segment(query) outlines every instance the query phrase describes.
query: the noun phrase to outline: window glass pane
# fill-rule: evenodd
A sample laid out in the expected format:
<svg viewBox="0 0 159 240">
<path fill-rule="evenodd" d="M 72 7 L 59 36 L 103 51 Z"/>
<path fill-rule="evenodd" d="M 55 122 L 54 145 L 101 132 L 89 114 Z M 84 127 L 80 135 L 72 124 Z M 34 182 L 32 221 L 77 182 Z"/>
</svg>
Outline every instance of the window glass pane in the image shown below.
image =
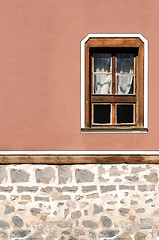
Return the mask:
<svg viewBox="0 0 159 240">
<path fill-rule="evenodd" d="M 110 118 L 111 110 L 111 105 L 109 104 L 94 104 L 93 107 L 93 121 L 94 119 L 93 123 L 98 124 L 105 124 L 110 123 L 111 116 Z"/>
<path fill-rule="evenodd" d="M 116 105 L 117 115 L 116 113 L 117 119 L 117 123 L 134 123 L 134 104 L 118 104 Z"/>
<path fill-rule="evenodd" d="M 94 70 L 92 71 L 97 72 L 110 72 L 111 70 L 111 54 L 93 54 L 94 60 Z"/>
<path fill-rule="evenodd" d="M 111 74 L 107 75 L 106 74 L 104 75 L 96 74 L 98 75 L 94 75 L 94 79 L 93 83 L 94 81 L 93 88 L 94 88 L 93 92 L 96 94 L 111 94 L 111 86 L 112 76 Z"/>
<path fill-rule="evenodd" d="M 134 73 L 134 59 L 135 55 L 133 54 L 118 54 L 116 55 L 117 57 L 117 73 Z"/>
<path fill-rule="evenodd" d="M 132 75 L 117 75 L 117 94 L 134 94 L 134 76 Z"/>
</svg>

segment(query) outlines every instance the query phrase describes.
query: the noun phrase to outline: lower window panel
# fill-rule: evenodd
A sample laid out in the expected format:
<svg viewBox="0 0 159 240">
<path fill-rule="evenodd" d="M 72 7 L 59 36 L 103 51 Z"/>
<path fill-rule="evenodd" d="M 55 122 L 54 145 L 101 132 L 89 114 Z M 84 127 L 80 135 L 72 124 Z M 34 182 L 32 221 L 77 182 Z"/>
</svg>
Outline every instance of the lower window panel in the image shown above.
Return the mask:
<svg viewBox="0 0 159 240">
<path fill-rule="evenodd" d="M 129 124 L 134 123 L 134 104 L 116 104 L 116 123 L 119 124 Z"/>
<path fill-rule="evenodd" d="M 111 104 L 93 104 L 93 123 L 96 124 L 110 124 L 111 122 Z"/>
<path fill-rule="evenodd" d="M 93 118 L 93 122 L 92 120 L 93 125 L 111 125 L 130 124 L 134 124 L 135 122 L 135 104 L 131 103 L 132 104 L 126 103 L 117 103 L 116 102 L 114 111 L 115 117 L 115 122 L 112 122 L 112 104 L 102 103 L 94 103 L 93 106 L 93 113 L 92 111 Z"/>
</svg>

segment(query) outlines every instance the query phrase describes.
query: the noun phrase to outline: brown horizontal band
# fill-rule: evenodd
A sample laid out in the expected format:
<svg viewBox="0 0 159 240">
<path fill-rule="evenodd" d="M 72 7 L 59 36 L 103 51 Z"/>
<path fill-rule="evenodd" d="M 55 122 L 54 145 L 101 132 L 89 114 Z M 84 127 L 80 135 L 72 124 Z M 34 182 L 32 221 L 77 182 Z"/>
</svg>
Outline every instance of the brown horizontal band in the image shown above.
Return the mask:
<svg viewBox="0 0 159 240">
<path fill-rule="evenodd" d="M 38 155 L 40 156 L 34 155 L 15 155 L 11 156 L 7 155 L 3 156 L 2 154 L 0 157 L 0 163 L 3 164 L 58 164 L 109 164 L 159 164 L 159 155 L 155 154 L 153 155 L 125 154 L 114 154 L 102 155 L 98 155 L 94 154 L 96 155 Z"/>
<path fill-rule="evenodd" d="M 118 103 L 136 103 L 136 95 L 110 95 L 111 96 L 105 95 L 93 95 L 91 96 L 91 100 L 92 104 L 94 102 L 98 102 L 113 103 L 111 102 Z"/>
</svg>

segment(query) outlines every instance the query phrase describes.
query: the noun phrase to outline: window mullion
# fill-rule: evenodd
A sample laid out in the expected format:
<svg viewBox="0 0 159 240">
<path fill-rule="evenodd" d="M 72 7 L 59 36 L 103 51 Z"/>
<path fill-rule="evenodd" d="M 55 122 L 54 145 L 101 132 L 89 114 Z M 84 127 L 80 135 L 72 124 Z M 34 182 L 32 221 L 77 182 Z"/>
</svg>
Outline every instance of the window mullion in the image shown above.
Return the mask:
<svg viewBox="0 0 159 240">
<path fill-rule="evenodd" d="M 116 57 L 113 53 L 112 60 L 112 94 L 115 95 L 116 91 L 116 78 L 115 80 L 116 76 Z M 116 122 L 116 114 L 115 103 L 112 103 L 112 109 L 111 107 L 112 111 L 112 124 L 115 124 Z"/>
<path fill-rule="evenodd" d="M 138 62 L 137 64 L 138 59 L 136 55 L 135 57 L 134 62 L 134 68 L 135 66 L 134 72 L 135 76 L 134 77 L 134 86 L 136 98 L 135 111 L 135 123 L 139 123 L 139 118 L 138 111 L 139 113 L 138 106 L 139 108 L 138 103 L 138 95 L 139 93 L 137 91 L 138 79 L 137 75 L 138 77 L 138 70 L 137 66 Z"/>
<path fill-rule="evenodd" d="M 114 54 L 112 57 L 112 94 L 114 95 L 116 91 L 115 86 L 116 88 L 116 83 L 115 79 L 116 75 L 115 77 L 116 73 L 116 58 Z"/>
<path fill-rule="evenodd" d="M 112 124 L 114 125 L 116 122 L 116 114 L 115 103 L 113 103 L 112 106 Z"/>
<path fill-rule="evenodd" d="M 90 109 L 91 107 L 90 116 L 90 125 L 92 126 L 93 112 L 92 99 L 92 95 L 94 92 L 94 88 L 93 90 L 94 86 L 94 76 L 93 72 L 94 64 L 94 58 L 92 54 L 91 59 L 91 84 L 90 88 L 91 94 L 90 93 L 91 100 L 91 104 Z"/>
</svg>

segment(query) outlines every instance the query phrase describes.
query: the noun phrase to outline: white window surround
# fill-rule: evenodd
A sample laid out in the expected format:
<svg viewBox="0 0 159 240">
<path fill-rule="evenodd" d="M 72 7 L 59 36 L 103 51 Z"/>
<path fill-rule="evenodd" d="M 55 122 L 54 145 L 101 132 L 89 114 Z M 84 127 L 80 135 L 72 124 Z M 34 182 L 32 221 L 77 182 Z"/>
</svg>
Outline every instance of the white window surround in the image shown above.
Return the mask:
<svg viewBox="0 0 159 240">
<path fill-rule="evenodd" d="M 113 37 L 118 38 L 116 37 L 123 38 L 132 38 L 132 37 L 141 39 L 143 41 L 144 45 L 144 128 L 148 128 L 148 40 L 141 35 L 143 34 L 88 34 L 81 42 L 81 129 L 84 128 L 85 128 L 85 45 L 86 41 L 90 38 L 111 38 Z M 147 133 L 147 130 L 141 130 L 129 131 L 123 130 L 125 131 L 103 131 L 99 132 L 98 130 L 98 133 Z M 97 133 L 96 131 L 92 131 L 89 133 Z M 86 131 L 83 132 L 86 133 Z"/>
</svg>

